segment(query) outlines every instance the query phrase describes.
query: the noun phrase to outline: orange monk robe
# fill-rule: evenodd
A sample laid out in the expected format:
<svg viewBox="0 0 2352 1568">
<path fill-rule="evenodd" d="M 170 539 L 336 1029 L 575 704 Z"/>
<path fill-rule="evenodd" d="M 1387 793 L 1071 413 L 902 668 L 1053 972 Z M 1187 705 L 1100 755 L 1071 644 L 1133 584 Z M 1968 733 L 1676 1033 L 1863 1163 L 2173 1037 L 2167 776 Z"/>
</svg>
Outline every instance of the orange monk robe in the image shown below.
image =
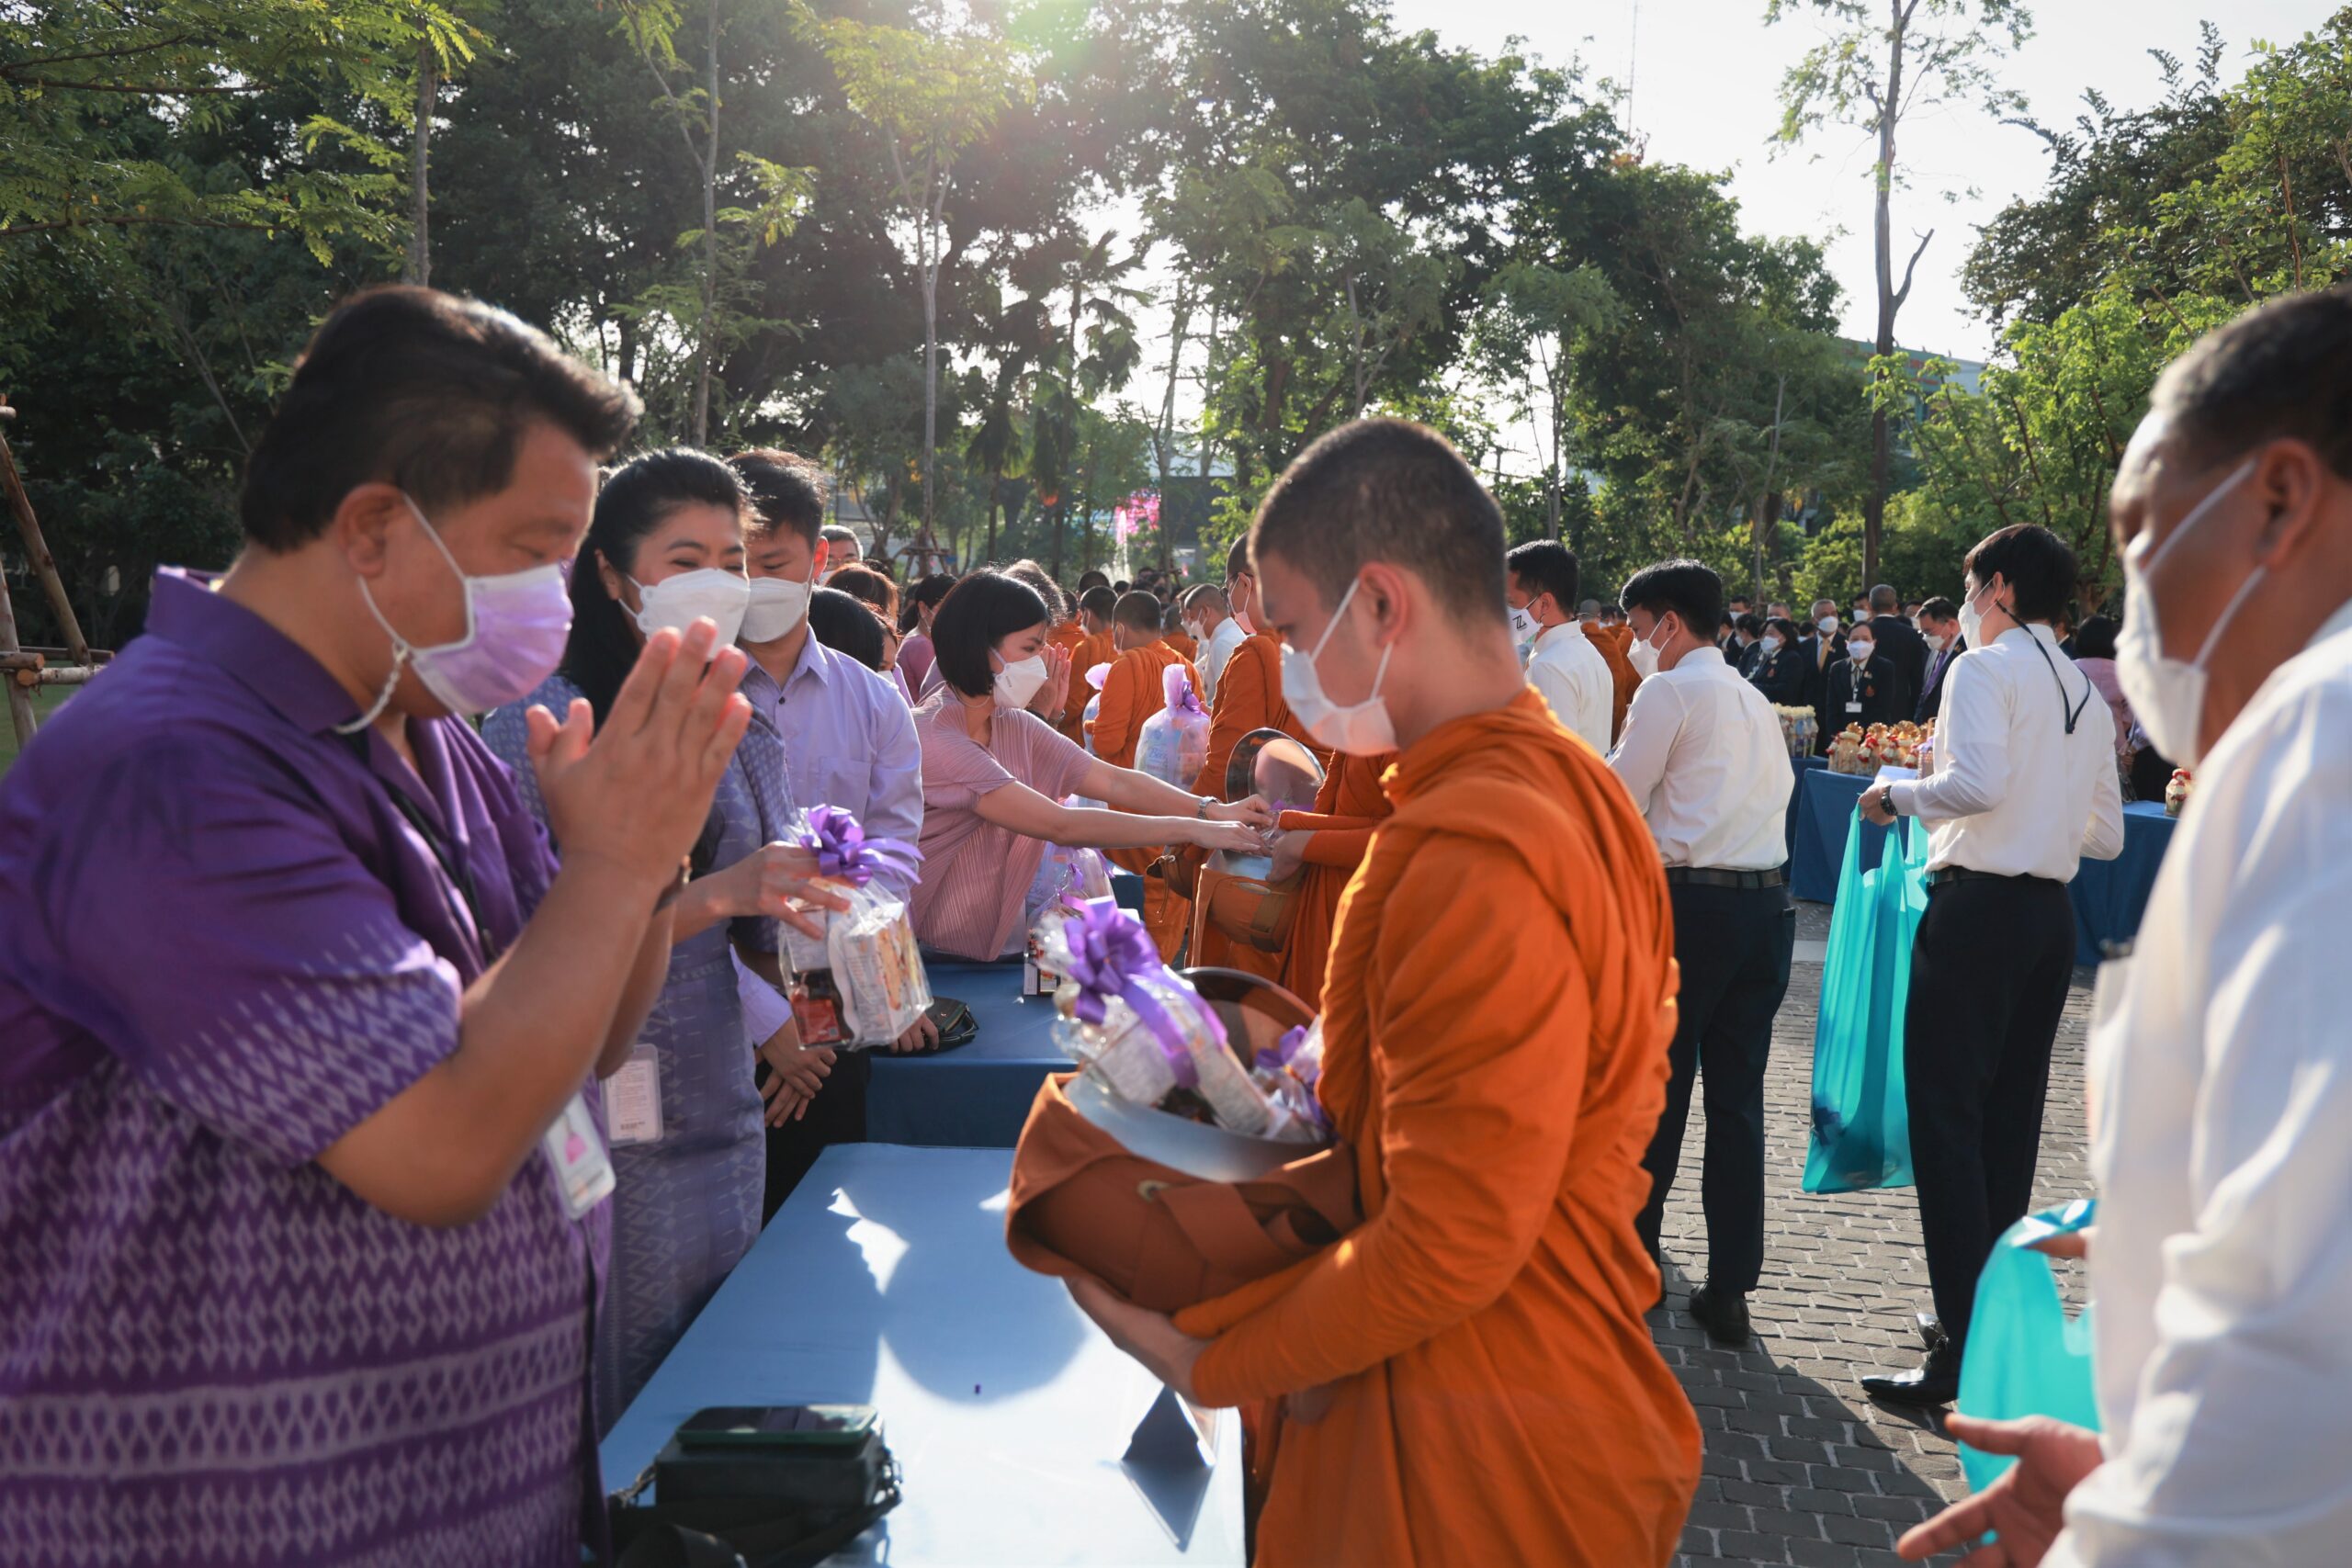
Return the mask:
<svg viewBox="0 0 2352 1568">
<path fill-rule="evenodd" d="M 1585 628 L 1589 638 L 1601 654 L 1610 670 L 1612 682 L 1612 716 L 1611 733 L 1612 744 L 1622 731 L 1625 713 L 1641 678 L 1632 666 L 1627 651 L 1632 640 L 1631 627 L 1625 626 L 1605 626 L 1588 623 Z"/>
<path fill-rule="evenodd" d="M 1283 698 L 1281 680 L 1282 643 L 1273 633 L 1260 631 L 1246 637 L 1235 647 L 1220 676 L 1212 712 L 1212 725 L 1204 768 L 1195 784 L 1196 794 L 1223 799 L 1227 767 L 1238 741 L 1255 729 L 1280 728 L 1324 757 Z M 1283 957 L 1238 944 L 1216 930 L 1204 928 L 1191 964 L 1235 968 L 1270 978 L 1278 977 Z"/>
<path fill-rule="evenodd" d="M 1699 1477 L 1700 1433 L 1693 1413 L 1642 1321 L 1659 1283 L 1634 1228 L 1650 1183 L 1639 1162 L 1664 1105 L 1676 984 L 1670 912 L 1653 841 L 1603 761 L 1561 729 L 1532 690 L 1506 706 L 1444 724 L 1407 750 L 1382 783 L 1395 807 L 1342 897 L 1327 983 L 1321 1099 L 1355 1161 L 1365 1223 L 1317 1257 L 1177 1316 L 1185 1332 L 1215 1337 L 1193 1370 L 1196 1393 L 1210 1405 L 1264 1401 L 1328 1386 L 1329 1408 L 1310 1424 L 1259 1404 L 1257 1462 L 1272 1451 L 1256 1536 L 1256 1568 L 1536 1563 L 1552 1568 L 1651 1568 L 1670 1559 Z"/>
<path fill-rule="evenodd" d="M 1061 723 L 1057 727 L 1063 735 L 1079 744 L 1084 744 L 1083 712 L 1091 691 L 1084 680 L 1089 637 L 1077 619 L 1053 625 L 1046 638 L 1049 646 L 1063 649 L 1070 660 L 1070 675 L 1067 707 Z"/>
<path fill-rule="evenodd" d="M 1164 671 L 1180 665 L 1198 691 L 1198 671 L 1162 640 L 1130 649 L 1114 657 L 1102 691 L 1102 705 L 1091 732 L 1096 756 L 1104 761 L 1124 768 L 1134 768 L 1143 723 L 1165 708 Z M 1160 876 L 1146 875 L 1144 919 L 1166 962 L 1176 955 L 1191 920 L 1191 902 L 1176 894 Z M 1145 874 L 1163 852 L 1159 847 L 1106 851 L 1112 862 L 1131 872 Z"/>
<path fill-rule="evenodd" d="M 1194 638 L 1180 632 L 1163 633 L 1163 640 L 1188 662 L 1198 663 L 1198 646 Z"/>
<path fill-rule="evenodd" d="M 1381 776 L 1396 759 L 1393 752 L 1367 758 L 1342 753 L 1336 756 L 1310 812 L 1284 811 L 1277 823 L 1283 829 L 1312 834 L 1306 846 L 1295 915 L 1278 978 L 1282 985 L 1319 1011 L 1332 932 L 1341 895 L 1367 851 L 1374 829 L 1390 815 L 1391 806 L 1380 784 Z"/>
</svg>

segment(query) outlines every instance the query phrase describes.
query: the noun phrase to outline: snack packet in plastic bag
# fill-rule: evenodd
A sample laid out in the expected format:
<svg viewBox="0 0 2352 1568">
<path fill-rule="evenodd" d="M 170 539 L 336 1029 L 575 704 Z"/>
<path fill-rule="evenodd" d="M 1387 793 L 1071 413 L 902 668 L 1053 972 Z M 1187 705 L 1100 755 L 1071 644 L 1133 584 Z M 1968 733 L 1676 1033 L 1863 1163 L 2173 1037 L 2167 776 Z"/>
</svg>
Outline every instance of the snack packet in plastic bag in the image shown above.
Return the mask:
<svg viewBox="0 0 2352 1568">
<path fill-rule="evenodd" d="M 1191 791 L 1205 762 L 1211 720 L 1204 710 L 1182 664 L 1171 664 L 1163 671 L 1164 708 L 1147 718 L 1139 729 L 1136 768 L 1178 788 Z"/>
<path fill-rule="evenodd" d="M 1042 918 L 1035 932 L 1046 964 L 1065 977 L 1057 996 L 1056 1043 L 1113 1092 L 1133 1103 L 1209 1122 L 1242 1135 L 1312 1142 L 1319 1135 L 1276 1104 L 1231 1050 L 1216 1016 L 1187 981 L 1164 966 L 1143 923 L 1105 897 Z"/>
<path fill-rule="evenodd" d="M 922 855 L 914 847 L 896 839 L 867 839 L 853 813 L 820 805 L 796 823 L 795 840 L 817 854 L 820 877 L 844 892 L 851 907 L 845 911 L 822 911 L 826 934 L 820 942 L 786 926 L 794 967 L 806 977 L 794 1000 L 805 1043 L 856 1047 L 891 1043 L 918 1020 L 933 1000 L 904 901 L 874 882 L 878 870 L 911 874 Z"/>
</svg>

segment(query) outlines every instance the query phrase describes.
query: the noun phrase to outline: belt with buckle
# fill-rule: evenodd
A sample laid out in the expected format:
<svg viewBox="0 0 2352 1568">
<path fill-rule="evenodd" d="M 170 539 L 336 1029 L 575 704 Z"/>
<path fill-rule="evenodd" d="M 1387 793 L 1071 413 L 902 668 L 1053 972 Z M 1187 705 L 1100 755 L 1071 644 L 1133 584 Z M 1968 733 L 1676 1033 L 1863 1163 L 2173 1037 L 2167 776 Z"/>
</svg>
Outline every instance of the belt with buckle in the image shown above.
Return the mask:
<svg viewBox="0 0 2352 1568">
<path fill-rule="evenodd" d="M 1928 872 L 1927 884 L 1931 887 L 1957 882 L 1980 880 L 2016 883 L 2040 883 L 2061 887 L 2064 886 L 2054 879 L 2041 877 L 2029 874 L 1996 874 L 1962 866 L 1947 866 Z"/>
<path fill-rule="evenodd" d="M 1787 880 L 1785 866 L 1763 870 L 1740 870 L 1668 866 L 1663 871 L 1668 884 L 1750 889 L 1758 889 L 1784 886 Z"/>
</svg>

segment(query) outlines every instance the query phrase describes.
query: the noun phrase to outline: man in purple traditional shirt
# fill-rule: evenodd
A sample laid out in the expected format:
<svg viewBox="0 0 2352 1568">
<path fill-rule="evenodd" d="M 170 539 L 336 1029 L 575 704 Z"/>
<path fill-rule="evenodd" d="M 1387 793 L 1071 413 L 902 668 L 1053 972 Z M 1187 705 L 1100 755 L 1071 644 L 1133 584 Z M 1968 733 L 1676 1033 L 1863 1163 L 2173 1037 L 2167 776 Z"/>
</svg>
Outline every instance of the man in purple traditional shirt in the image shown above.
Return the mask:
<svg viewBox="0 0 2352 1568">
<path fill-rule="evenodd" d="M 618 1066 L 662 981 L 670 939 L 668 899 L 747 717 L 737 652 L 713 649 L 714 627 L 657 634 L 594 739 L 584 703 L 562 721 L 536 714 L 531 758 L 566 852 L 560 873 L 512 780 L 459 716 L 526 692 L 555 664 L 570 618 L 560 572 L 590 520 L 597 468 L 633 424 L 632 398 L 503 312 L 416 288 L 347 301 L 320 327 L 248 468 L 241 505 L 246 548 L 220 581 L 161 570 L 144 635 L 40 734 L 0 787 L 0 1560 L 10 1564 L 572 1564 L 602 1531 L 587 1370 L 606 1165 L 592 1078 Z"/>
</svg>

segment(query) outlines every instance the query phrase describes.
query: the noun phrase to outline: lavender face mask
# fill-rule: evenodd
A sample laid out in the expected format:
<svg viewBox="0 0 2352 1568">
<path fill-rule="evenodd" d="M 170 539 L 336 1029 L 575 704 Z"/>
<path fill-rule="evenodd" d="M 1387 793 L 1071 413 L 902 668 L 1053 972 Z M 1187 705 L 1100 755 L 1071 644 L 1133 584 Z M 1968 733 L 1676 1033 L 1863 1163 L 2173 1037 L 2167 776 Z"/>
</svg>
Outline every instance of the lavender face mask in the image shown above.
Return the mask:
<svg viewBox="0 0 2352 1568">
<path fill-rule="evenodd" d="M 561 660 L 572 617 L 563 564 L 552 562 L 512 573 L 479 577 L 465 575 L 427 518 L 409 501 L 410 510 L 465 587 L 468 629 L 455 641 L 421 649 L 410 643 L 387 622 L 363 581 L 362 592 L 372 613 L 392 641 L 395 658 L 385 685 L 370 710 L 339 730 L 351 733 L 372 723 L 389 702 L 403 664 L 413 667 L 428 691 L 453 713 L 469 716 L 526 696 L 551 673 Z"/>
</svg>

